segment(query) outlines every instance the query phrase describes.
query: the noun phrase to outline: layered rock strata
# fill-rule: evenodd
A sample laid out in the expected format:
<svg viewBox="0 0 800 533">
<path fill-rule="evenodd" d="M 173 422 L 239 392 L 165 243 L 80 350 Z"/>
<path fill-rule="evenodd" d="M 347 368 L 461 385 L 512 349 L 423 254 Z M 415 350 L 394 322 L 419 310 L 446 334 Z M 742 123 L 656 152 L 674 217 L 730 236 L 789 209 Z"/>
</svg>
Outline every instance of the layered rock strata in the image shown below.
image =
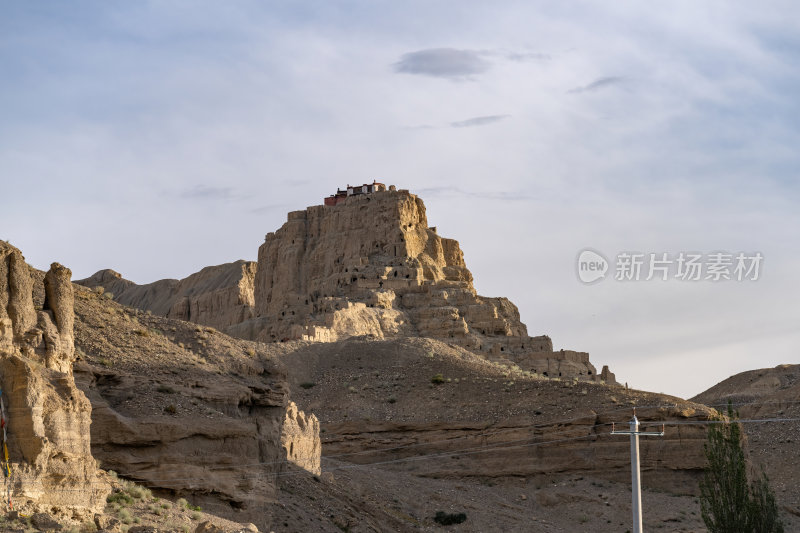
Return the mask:
<svg viewBox="0 0 800 533">
<path fill-rule="evenodd" d="M 123 477 L 184 498 L 210 512 L 238 522 L 252 522 L 269 532 L 271 517 L 265 510 L 265 504 L 275 501 L 279 473 L 296 465 L 318 473 L 320 462 L 319 425 L 314 416 L 305 414 L 290 402 L 285 368 L 272 353 L 287 348 L 282 343 L 266 346 L 226 336 L 216 330 L 122 306 L 93 291 L 76 286 L 76 342 L 81 358 L 75 364 L 76 381 L 92 403 L 92 452 L 103 468 L 115 470 Z"/>
<path fill-rule="evenodd" d="M 12 505 L 26 509 L 45 509 L 69 515 L 81 516 L 103 509 L 110 487 L 96 467 L 90 445 L 91 405 L 83 393 L 75 387 L 72 370 L 74 355 L 74 304 L 70 270 L 55 262 L 44 277 L 44 304 L 37 310 L 33 298 L 34 278 L 20 251 L 0 240 L 0 381 L 7 425 L 9 461 L 3 499 L 10 495 Z"/>
<path fill-rule="evenodd" d="M 517 368 L 499 365 L 460 347 L 430 339 L 403 339 L 376 341 L 353 339 L 336 343 L 311 343 L 283 356 L 297 403 L 314 412 L 321 421 L 325 469 L 331 466 L 330 459 L 361 464 L 376 464 L 392 471 L 404 471 L 427 477 L 527 478 L 540 483 L 562 473 L 598 475 L 624 481 L 630 474 L 630 449 L 628 439 L 610 435 L 614 424 L 626 429 L 635 405 L 644 430 L 661 430 L 661 422 L 667 424 L 665 437 L 642 442 L 642 471 L 649 485 L 680 492 L 695 489 L 705 461 L 703 454 L 706 428 L 702 423 L 713 415 L 713 410 L 678 398 L 580 381 L 542 379 Z M 315 384 L 309 388 L 293 386 L 300 383 Z"/>
</svg>

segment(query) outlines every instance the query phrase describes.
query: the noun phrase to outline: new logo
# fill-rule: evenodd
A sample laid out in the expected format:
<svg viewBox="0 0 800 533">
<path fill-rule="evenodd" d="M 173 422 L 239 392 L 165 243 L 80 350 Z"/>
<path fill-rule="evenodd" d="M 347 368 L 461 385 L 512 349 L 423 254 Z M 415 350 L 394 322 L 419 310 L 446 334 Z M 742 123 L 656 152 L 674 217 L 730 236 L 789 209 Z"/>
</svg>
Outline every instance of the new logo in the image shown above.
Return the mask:
<svg viewBox="0 0 800 533">
<path fill-rule="evenodd" d="M 577 273 L 580 280 L 584 283 L 589 284 L 594 283 L 604 278 L 609 266 L 607 259 L 599 253 L 590 249 L 585 249 L 578 254 L 577 265 Z"/>
</svg>

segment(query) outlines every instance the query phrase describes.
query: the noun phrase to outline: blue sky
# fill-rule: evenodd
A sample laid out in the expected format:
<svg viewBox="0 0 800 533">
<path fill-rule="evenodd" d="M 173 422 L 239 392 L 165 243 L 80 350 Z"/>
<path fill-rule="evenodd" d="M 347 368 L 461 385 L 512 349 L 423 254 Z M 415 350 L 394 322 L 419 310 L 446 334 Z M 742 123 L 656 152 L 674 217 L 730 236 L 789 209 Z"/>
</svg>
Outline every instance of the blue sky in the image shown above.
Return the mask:
<svg viewBox="0 0 800 533">
<path fill-rule="evenodd" d="M 589 351 L 596 365 L 607 364 L 632 386 L 689 397 L 737 371 L 799 361 L 799 175 L 800 7 L 793 2 L 675 2 L 652 4 L 633 2 L 230 2 L 0 2 L 0 237 L 12 241 L 40 269 L 57 260 L 71 267 L 77 279 L 109 267 L 140 283 L 187 275 L 207 265 L 254 258 L 264 235 L 282 225 L 287 212 L 315 204 L 340 186 L 380 179 L 419 194 L 426 202 L 431 225 L 461 242 L 481 295 L 511 297 L 532 334 L 550 333 L 556 346 Z M 604 252 L 759 251 L 765 256 L 762 277 L 757 282 L 603 282 L 586 287 L 575 275 L 575 257 L 585 246 Z"/>
</svg>

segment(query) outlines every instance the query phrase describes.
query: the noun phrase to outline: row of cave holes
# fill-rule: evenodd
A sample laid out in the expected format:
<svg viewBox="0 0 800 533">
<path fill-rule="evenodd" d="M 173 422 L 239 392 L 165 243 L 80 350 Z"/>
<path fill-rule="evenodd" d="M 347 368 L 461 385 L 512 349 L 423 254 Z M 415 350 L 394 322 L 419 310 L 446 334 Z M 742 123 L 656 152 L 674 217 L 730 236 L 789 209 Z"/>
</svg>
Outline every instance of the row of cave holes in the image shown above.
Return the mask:
<svg viewBox="0 0 800 533">
<path fill-rule="evenodd" d="M 395 270 L 393 274 L 393 277 L 398 277 L 398 275 L 399 271 Z M 410 274 L 406 274 L 404 278 L 409 279 L 410 278 Z M 357 277 L 352 277 L 352 282 L 353 282 L 357 281 Z M 353 268 L 354 272 L 358 272 L 358 268 Z M 380 275 L 376 275 L 376 279 L 380 279 Z M 349 269 L 345 268 L 345 273 L 347 273 Z M 361 279 L 365 279 L 363 275 Z"/>
<path fill-rule="evenodd" d="M 283 311 L 281 312 L 281 316 L 285 316 L 287 312 Z M 305 305 L 309 305 L 309 301 L 307 298 L 305 301 Z M 291 311 L 291 315 L 295 316 L 295 311 Z"/>
</svg>

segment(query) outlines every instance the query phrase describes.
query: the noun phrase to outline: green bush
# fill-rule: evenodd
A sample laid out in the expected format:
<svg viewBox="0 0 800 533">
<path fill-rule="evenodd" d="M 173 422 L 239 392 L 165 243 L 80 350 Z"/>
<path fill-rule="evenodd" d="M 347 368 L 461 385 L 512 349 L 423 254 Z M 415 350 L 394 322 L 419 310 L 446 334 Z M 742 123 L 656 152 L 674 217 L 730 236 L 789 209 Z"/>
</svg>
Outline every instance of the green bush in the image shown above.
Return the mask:
<svg viewBox="0 0 800 533">
<path fill-rule="evenodd" d="M 107 499 L 107 503 L 112 504 L 116 503 L 121 506 L 125 506 L 133 504 L 134 499 L 131 495 L 124 491 L 120 491 L 108 495 Z"/>
<path fill-rule="evenodd" d="M 440 384 L 445 383 L 445 379 L 441 373 L 437 374 L 435 374 L 431 379 L 431 383 L 435 384 L 436 385 Z"/>
<path fill-rule="evenodd" d="M 760 476 L 748 484 L 746 461 L 742 445 L 741 425 L 737 422 L 738 414 L 728 402 L 727 420 L 718 419 L 720 423 L 709 426 L 707 442 L 704 446 L 707 464 L 704 476 L 700 483 L 701 495 L 701 516 L 710 533 L 783 533 L 784 527 L 778 513 L 775 498 L 763 469 Z"/>
<path fill-rule="evenodd" d="M 151 490 L 145 487 L 140 486 L 131 484 L 126 490 L 129 495 L 136 499 L 147 500 L 151 498 L 152 494 Z"/>
<path fill-rule="evenodd" d="M 133 518 L 129 511 L 126 509 L 121 509 L 118 514 L 119 520 L 125 524 L 130 524 L 133 522 Z"/>
</svg>

